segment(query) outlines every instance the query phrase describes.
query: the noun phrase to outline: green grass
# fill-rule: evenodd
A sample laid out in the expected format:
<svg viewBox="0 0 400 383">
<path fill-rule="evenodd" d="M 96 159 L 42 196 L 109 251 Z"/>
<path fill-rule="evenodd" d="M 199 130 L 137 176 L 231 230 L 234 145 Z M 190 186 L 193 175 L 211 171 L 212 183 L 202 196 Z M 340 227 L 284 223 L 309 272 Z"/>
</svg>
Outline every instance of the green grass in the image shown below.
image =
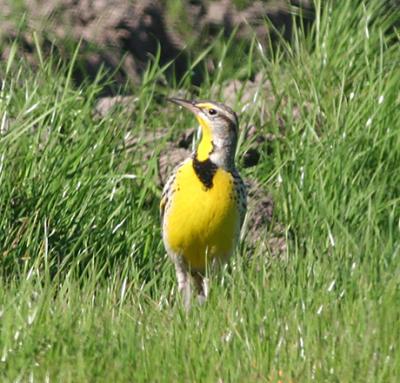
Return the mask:
<svg viewBox="0 0 400 383">
<path fill-rule="evenodd" d="M 241 382 L 397 382 L 400 375 L 400 264 L 400 112 L 399 31 L 390 27 L 398 15 L 381 13 L 377 0 L 364 5 L 348 0 L 336 7 L 319 9 L 313 30 L 306 36 L 297 28 L 291 43 L 280 42 L 272 53 L 255 44 L 241 57 L 233 44 L 219 39 L 208 55 L 218 65 L 198 90 L 191 89 L 186 79 L 174 89 L 162 87 L 163 70 L 156 63 L 149 68 L 140 87 L 129 90 L 138 100 L 132 116 L 118 110 L 103 119 L 93 119 L 92 109 L 105 81 L 101 77 L 93 83 L 75 87 L 71 78 L 74 60 L 67 64 L 43 57 L 41 66 L 33 71 L 17 54 L 1 65 L 0 116 L 2 132 L 0 145 L 0 381 L 52 381 Z M 287 229 L 288 251 L 279 258 L 246 243 L 227 269 L 213 277 L 209 302 L 186 315 L 177 297 L 173 269 L 163 252 L 158 215 L 157 156 L 166 146 L 166 140 L 177 136 L 195 122 L 192 117 L 160 102 L 159 93 L 173 95 L 180 89 L 219 99 L 228 79 L 248 80 L 255 73 L 262 73 L 271 83 L 272 100 L 261 87 L 257 99 L 246 107 L 239 101 L 234 106 L 240 113 L 242 128 L 252 123 L 267 133 L 279 133 L 278 114 L 284 126 L 284 138 L 272 142 L 272 154 L 263 153 L 260 164 L 241 173 L 266 185 L 275 198 L 277 220 Z M 170 127 L 166 137 L 150 148 L 152 156 L 144 167 L 140 144 L 128 150 L 123 143 L 127 133 L 140 138 L 164 127 Z M 302 111 L 300 120 L 292 116 L 294 106 Z M 243 141 L 238 158 L 250 144 Z"/>
</svg>

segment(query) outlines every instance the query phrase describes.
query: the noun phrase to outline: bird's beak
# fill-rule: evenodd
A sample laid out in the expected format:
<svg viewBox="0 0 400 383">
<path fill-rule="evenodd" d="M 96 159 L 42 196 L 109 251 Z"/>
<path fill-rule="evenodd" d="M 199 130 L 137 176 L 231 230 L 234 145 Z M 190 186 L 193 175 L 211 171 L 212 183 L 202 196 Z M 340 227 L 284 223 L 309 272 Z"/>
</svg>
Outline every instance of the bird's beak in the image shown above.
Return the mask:
<svg viewBox="0 0 400 383">
<path fill-rule="evenodd" d="M 167 100 L 183 107 L 189 110 L 195 114 L 197 115 L 198 114 L 200 109 L 197 107 L 195 102 L 193 101 L 186 100 L 177 98 L 167 98 Z"/>
</svg>

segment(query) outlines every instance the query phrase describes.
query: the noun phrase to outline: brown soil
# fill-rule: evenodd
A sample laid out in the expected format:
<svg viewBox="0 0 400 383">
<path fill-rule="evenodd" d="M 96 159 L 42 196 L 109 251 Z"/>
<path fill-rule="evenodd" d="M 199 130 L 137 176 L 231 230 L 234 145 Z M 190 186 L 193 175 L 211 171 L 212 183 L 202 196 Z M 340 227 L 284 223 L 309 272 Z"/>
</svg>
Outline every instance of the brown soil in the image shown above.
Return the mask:
<svg viewBox="0 0 400 383">
<path fill-rule="evenodd" d="M 20 52 L 33 65 L 39 65 L 33 35 L 35 31 L 44 51 L 57 53 L 68 62 L 71 52 L 66 47 L 74 47 L 81 40 L 78 62 L 74 76 L 78 84 L 87 78 L 94 78 L 102 67 L 114 74 L 113 79 L 122 86 L 128 80 L 134 83 L 138 82 L 151 57 L 155 57 L 160 47 L 160 65 L 175 61 L 169 72 L 179 79 L 186 72 L 188 63 L 187 38 L 169 19 L 164 1 L 158 0 L 144 0 L 138 1 L 120 0 L 26 0 L 19 9 L 8 0 L 0 0 L 0 42 L 3 46 L 0 59 L 7 60 L 13 42 L 18 39 Z M 223 30 L 228 36 L 237 28 L 237 38 L 250 40 L 255 32 L 262 44 L 267 43 L 270 31 L 264 21 L 267 16 L 276 27 L 288 35 L 292 27 L 292 16 L 289 5 L 289 0 L 263 1 L 255 1 L 245 9 L 239 11 L 230 0 L 220 0 L 214 1 L 199 0 L 187 2 L 184 8 L 185 18 L 193 41 L 197 41 L 200 46 L 205 44 Z M 202 81 L 202 70 L 195 67 L 192 80 L 195 85 Z M 291 1 L 291 4 L 301 4 L 305 11 L 311 11 L 310 1 L 306 0 Z M 21 20 L 24 16 L 25 23 L 21 29 Z"/>
</svg>

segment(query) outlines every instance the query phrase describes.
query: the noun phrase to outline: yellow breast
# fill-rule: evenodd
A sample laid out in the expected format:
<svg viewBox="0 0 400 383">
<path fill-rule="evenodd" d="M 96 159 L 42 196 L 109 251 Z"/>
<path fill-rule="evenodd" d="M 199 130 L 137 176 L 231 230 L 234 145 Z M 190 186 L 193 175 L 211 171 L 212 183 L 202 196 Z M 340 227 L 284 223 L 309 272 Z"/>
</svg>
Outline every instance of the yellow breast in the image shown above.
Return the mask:
<svg viewBox="0 0 400 383">
<path fill-rule="evenodd" d="M 233 178 L 230 173 L 222 169 L 218 169 L 213 178 L 213 186 L 207 189 L 197 177 L 190 160 L 184 163 L 177 172 L 175 181 L 171 188 L 170 205 L 164 216 L 163 230 L 164 242 L 175 255 L 184 257 L 191 269 L 202 271 L 213 258 L 227 258 L 233 251 L 239 235 L 240 221 L 238 207 L 235 201 L 235 192 Z"/>
</svg>

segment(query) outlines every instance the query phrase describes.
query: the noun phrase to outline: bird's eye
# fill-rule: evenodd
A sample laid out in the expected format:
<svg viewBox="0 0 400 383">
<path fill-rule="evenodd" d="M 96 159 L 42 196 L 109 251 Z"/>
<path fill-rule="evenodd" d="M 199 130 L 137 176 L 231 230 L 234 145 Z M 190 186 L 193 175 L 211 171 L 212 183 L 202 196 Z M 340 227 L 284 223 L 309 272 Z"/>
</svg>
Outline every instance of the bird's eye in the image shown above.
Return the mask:
<svg viewBox="0 0 400 383">
<path fill-rule="evenodd" d="M 209 115 L 213 116 L 217 114 L 217 111 L 214 109 L 209 109 L 208 112 Z"/>
</svg>

